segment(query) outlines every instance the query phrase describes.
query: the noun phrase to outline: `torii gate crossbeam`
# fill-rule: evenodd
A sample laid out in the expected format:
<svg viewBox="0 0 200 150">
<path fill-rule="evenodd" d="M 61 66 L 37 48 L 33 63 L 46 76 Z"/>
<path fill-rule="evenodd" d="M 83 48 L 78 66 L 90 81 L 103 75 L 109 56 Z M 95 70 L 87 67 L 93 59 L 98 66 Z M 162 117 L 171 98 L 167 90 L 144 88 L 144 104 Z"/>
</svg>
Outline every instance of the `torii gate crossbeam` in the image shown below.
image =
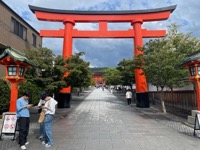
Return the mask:
<svg viewBox="0 0 200 150">
<path fill-rule="evenodd" d="M 166 30 L 150 30 L 142 29 L 143 22 L 148 22 L 165 20 L 169 18 L 170 14 L 176 9 L 176 5 L 172 6 L 154 9 L 144 10 L 139 10 L 117 11 L 86 11 L 66 10 L 50 9 L 32 6 L 28 6 L 36 16 L 38 20 L 45 21 L 59 22 L 63 22 L 65 28 L 57 30 L 41 30 L 39 34 L 43 37 L 64 38 L 63 47 L 63 57 L 66 58 L 70 57 L 72 54 L 72 42 L 73 38 L 133 38 L 134 42 L 134 52 L 135 56 L 142 53 L 142 52 L 138 50 L 138 47 L 143 47 L 143 38 L 153 38 L 162 37 L 166 35 Z M 142 71 L 143 70 L 137 69 L 135 71 L 136 87 L 137 107 L 149 107 L 149 103 L 147 85 L 146 79 L 145 75 L 141 75 Z M 81 31 L 73 28 L 76 23 L 99 23 L 99 29 L 92 31 L 85 30 Z M 108 23 L 119 23 L 130 23 L 133 29 L 125 30 L 118 30 L 110 31 L 107 29 Z M 65 88 L 61 90 L 61 94 L 70 94 L 70 88 Z M 66 96 L 62 97 L 61 95 L 61 99 L 63 98 L 65 102 Z"/>
<path fill-rule="evenodd" d="M 72 38 L 134 38 L 135 36 L 134 30 L 133 29 L 118 31 L 108 31 L 104 30 L 94 31 L 88 30 L 80 31 L 76 29 L 73 29 L 72 34 Z M 64 29 L 59 29 L 61 30 L 41 30 L 40 32 L 40 36 L 43 37 L 60 38 L 64 38 Z M 166 35 L 166 31 L 164 30 L 151 30 L 149 31 L 145 29 L 142 29 L 142 34 L 143 38 L 149 38 L 162 37 Z"/>
</svg>

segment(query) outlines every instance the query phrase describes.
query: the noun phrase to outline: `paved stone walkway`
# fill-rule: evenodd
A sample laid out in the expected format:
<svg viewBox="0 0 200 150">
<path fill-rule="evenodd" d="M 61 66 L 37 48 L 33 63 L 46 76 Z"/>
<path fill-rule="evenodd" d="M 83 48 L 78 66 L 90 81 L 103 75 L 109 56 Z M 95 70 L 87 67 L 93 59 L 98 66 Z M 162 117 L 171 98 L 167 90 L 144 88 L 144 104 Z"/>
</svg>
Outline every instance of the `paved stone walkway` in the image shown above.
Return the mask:
<svg viewBox="0 0 200 150">
<path fill-rule="evenodd" d="M 153 108 L 149 108 L 143 109 L 135 107 L 135 105 L 128 106 L 126 100 L 121 100 L 107 90 L 95 89 L 84 100 L 69 111 L 65 112 L 66 109 L 58 109 L 53 125 L 54 145 L 47 149 L 56 150 L 196 150 L 200 148 L 200 143 L 199 138 L 193 136 L 193 129 L 184 125 L 180 120 L 173 119 L 168 115 L 164 115 L 155 109 Z M 37 126 L 34 131 L 32 129 L 29 139 L 30 143 L 27 147 L 28 150 L 37 150 L 46 149 L 36 137 Z M 9 142 L 15 145 L 8 148 L 10 150 L 18 150 L 19 146 L 14 142 Z M 3 140 L 0 144 L 3 144 Z"/>
</svg>

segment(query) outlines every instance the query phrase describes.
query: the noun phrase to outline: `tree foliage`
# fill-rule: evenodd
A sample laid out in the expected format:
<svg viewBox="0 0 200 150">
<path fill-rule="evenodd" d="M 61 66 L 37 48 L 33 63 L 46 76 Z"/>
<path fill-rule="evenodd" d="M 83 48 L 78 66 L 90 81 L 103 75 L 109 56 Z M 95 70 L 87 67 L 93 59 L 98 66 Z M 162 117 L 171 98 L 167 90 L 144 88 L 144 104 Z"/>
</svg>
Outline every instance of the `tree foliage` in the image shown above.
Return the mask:
<svg viewBox="0 0 200 150">
<path fill-rule="evenodd" d="M 132 84 L 135 83 L 135 74 L 134 70 L 135 68 L 133 59 L 127 59 L 129 60 L 124 59 L 123 60 L 119 62 L 117 68 L 115 69 L 119 70 L 121 77 L 122 85 L 130 85 L 128 86 L 132 87 Z"/>
<path fill-rule="evenodd" d="M 55 56 L 50 49 L 45 48 L 41 48 L 38 52 L 38 50 L 27 50 L 25 51 L 28 59 L 38 65 L 37 69 L 33 67 L 28 69 L 26 75 L 27 80 L 48 92 L 51 93 L 53 92 L 58 93 L 58 91 L 64 87 L 71 86 L 72 88 L 75 87 L 86 87 L 90 85 L 91 83 L 92 76 L 91 72 L 89 68 L 89 63 L 84 61 L 80 58 L 83 54 L 84 53 L 79 53 L 75 55 L 72 55 L 69 59 L 65 60 L 64 60 L 62 56 Z M 69 72 L 69 75 L 66 77 L 64 77 L 65 72 Z"/>
<path fill-rule="evenodd" d="M 66 77 L 64 79 L 67 85 L 67 86 L 71 86 L 72 88 L 76 87 L 80 88 L 85 87 L 87 87 L 92 84 L 92 75 L 91 71 L 89 67 L 89 62 L 86 62 L 80 57 L 85 54 L 82 52 L 80 52 L 70 57 L 65 61 L 66 65 L 66 71 L 69 72 L 69 75 Z"/>
<path fill-rule="evenodd" d="M 141 57 L 144 64 L 142 67 L 147 77 L 148 81 L 156 86 L 165 87 L 172 89 L 176 87 L 182 87 L 184 82 L 180 82 L 182 79 L 188 75 L 188 70 L 184 67 L 180 67 L 176 64 L 178 64 L 187 58 L 187 56 L 193 52 L 198 50 L 200 47 L 200 42 L 197 38 L 192 38 L 190 33 L 185 34 L 181 33 L 178 32 L 178 26 L 174 24 L 172 24 L 169 28 L 169 33 L 166 38 L 160 39 L 150 40 L 145 46 L 143 50 L 144 50 L 144 55 Z"/>
<path fill-rule="evenodd" d="M 187 68 L 177 66 L 179 65 L 176 65 L 186 59 L 188 55 L 195 51 L 199 50 L 200 46 L 200 42 L 198 39 L 194 38 L 191 37 L 191 33 L 184 34 L 178 32 L 178 27 L 175 23 L 169 26 L 169 31 L 168 35 L 164 38 L 160 39 L 151 40 L 146 44 L 142 50 L 144 53 L 144 55 L 138 55 L 135 60 L 135 64 L 136 64 L 138 68 L 142 68 L 147 78 L 148 82 L 153 84 L 161 89 L 161 93 L 163 94 L 163 89 L 165 87 L 172 89 L 171 90 L 176 87 L 182 87 L 184 84 L 180 81 L 189 74 Z M 163 95 L 161 97 L 161 102 L 163 106 L 163 111 L 166 112 L 163 99 Z"/>
<path fill-rule="evenodd" d="M 66 84 L 64 80 L 62 80 L 62 78 L 66 69 L 65 69 L 64 65 L 65 63 L 62 57 L 60 56 L 55 56 L 51 50 L 47 48 L 42 48 L 38 50 L 29 50 L 23 51 L 26 53 L 26 57 L 32 62 L 38 65 L 38 67 L 32 67 L 27 69 L 26 74 L 26 80 L 36 85 L 49 93 L 54 92 L 58 92 L 62 87 L 66 86 Z"/>
<path fill-rule="evenodd" d="M 1 78 L 0 81 L 0 88 L 1 86 L 0 91 L 0 115 L 3 111 L 4 112 L 9 110 L 10 98 L 10 91 L 9 84 L 3 80 Z"/>
<path fill-rule="evenodd" d="M 37 86 L 37 85 L 30 82 L 24 82 L 19 85 L 19 90 L 18 97 L 24 96 L 23 95 L 26 91 L 30 91 L 31 93 L 31 97 L 29 101 L 29 103 L 36 105 L 37 105 L 40 99 L 40 95 L 41 95 L 42 88 Z"/>
<path fill-rule="evenodd" d="M 122 83 L 122 77 L 120 73 L 120 71 L 115 68 L 108 68 L 104 70 L 103 78 L 107 85 L 121 85 Z"/>
</svg>

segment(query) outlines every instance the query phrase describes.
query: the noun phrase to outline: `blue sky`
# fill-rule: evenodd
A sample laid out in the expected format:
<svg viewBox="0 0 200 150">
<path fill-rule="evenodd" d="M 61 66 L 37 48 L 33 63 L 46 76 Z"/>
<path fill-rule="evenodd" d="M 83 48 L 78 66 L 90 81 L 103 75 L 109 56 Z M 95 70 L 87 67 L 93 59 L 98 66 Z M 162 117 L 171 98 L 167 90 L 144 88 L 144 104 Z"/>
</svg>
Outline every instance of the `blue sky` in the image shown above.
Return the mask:
<svg viewBox="0 0 200 150">
<path fill-rule="evenodd" d="M 43 29 L 59 29 L 64 27 L 62 23 L 57 23 L 38 21 L 34 14 L 30 10 L 27 5 L 30 5 L 53 9 L 74 10 L 96 10 L 100 11 L 107 10 L 139 10 L 152 9 L 170 6 L 173 5 L 177 5 L 176 10 L 171 14 L 169 19 L 165 21 L 154 22 L 148 23 L 144 23 L 142 27 L 150 30 L 163 29 L 167 30 L 167 26 L 173 23 L 181 25 L 180 32 L 187 33 L 191 32 L 193 37 L 200 38 L 200 23 L 198 20 L 200 12 L 200 3 L 196 0 L 142 0 L 72 0 L 34 0 L 2 0 L 32 26 L 39 31 Z M 125 59 L 133 58 L 133 43 L 133 39 L 88 39 L 73 39 L 73 53 L 76 53 L 80 51 L 86 52 L 83 58 L 86 61 L 90 62 L 91 67 L 116 67 L 120 60 Z M 52 50 L 57 55 L 62 55 L 63 39 L 47 38 L 43 38 L 43 47 L 46 47 Z M 132 28 L 130 24 L 125 23 L 121 24 L 109 24 L 108 28 L 111 30 L 118 29 L 127 29 Z M 75 28 L 79 29 L 83 29 L 92 30 L 97 29 L 97 24 L 88 23 L 86 24 L 76 24 Z M 149 39 L 144 39 L 143 42 L 145 43 Z"/>
</svg>

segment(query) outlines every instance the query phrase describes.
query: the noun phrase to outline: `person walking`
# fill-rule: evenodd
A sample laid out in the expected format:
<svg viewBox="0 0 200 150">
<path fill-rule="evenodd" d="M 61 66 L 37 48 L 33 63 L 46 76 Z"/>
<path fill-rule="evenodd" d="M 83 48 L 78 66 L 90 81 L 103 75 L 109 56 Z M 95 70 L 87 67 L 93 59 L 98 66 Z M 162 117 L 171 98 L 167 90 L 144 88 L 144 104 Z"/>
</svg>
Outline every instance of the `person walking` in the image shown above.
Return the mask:
<svg viewBox="0 0 200 150">
<path fill-rule="evenodd" d="M 129 106 L 131 104 L 132 94 L 131 90 L 129 88 L 126 93 L 126 98 Z"/>
<path fill-rule="evenodd" d="M 31 93 L 27 91 L 28 92 L 25 92 L 23 96 L 16 101 L 16 111 L 17 119 L 19 134 L 19 143 L 20 147 L 22 150 L 26 150 L 26 145 L 30 144 L 29 143 L 27 140 L 27 138 L 29 131 L 30 118 L 30 114 L 29 110 L 33 105 L 34 104 L 29 104 L 29 100 L 31 96 Z"/>
<path fill-rule="evenodd" d="M 53 98 L 47 95 L 46 92 L 43 92 L 41 95 L 41 99 L 46 101 L 44 106 L 40 106 L 44 109 L 45 113 L 44 126 L 44 141 L 41 143 L 46 145 L 44 146 L 46 147 L 51 147 L 53 145 L 52 128 L 52 123 L 55 112 L 56 107 L 57 103 L 57 101 Z"/>
</svg>

